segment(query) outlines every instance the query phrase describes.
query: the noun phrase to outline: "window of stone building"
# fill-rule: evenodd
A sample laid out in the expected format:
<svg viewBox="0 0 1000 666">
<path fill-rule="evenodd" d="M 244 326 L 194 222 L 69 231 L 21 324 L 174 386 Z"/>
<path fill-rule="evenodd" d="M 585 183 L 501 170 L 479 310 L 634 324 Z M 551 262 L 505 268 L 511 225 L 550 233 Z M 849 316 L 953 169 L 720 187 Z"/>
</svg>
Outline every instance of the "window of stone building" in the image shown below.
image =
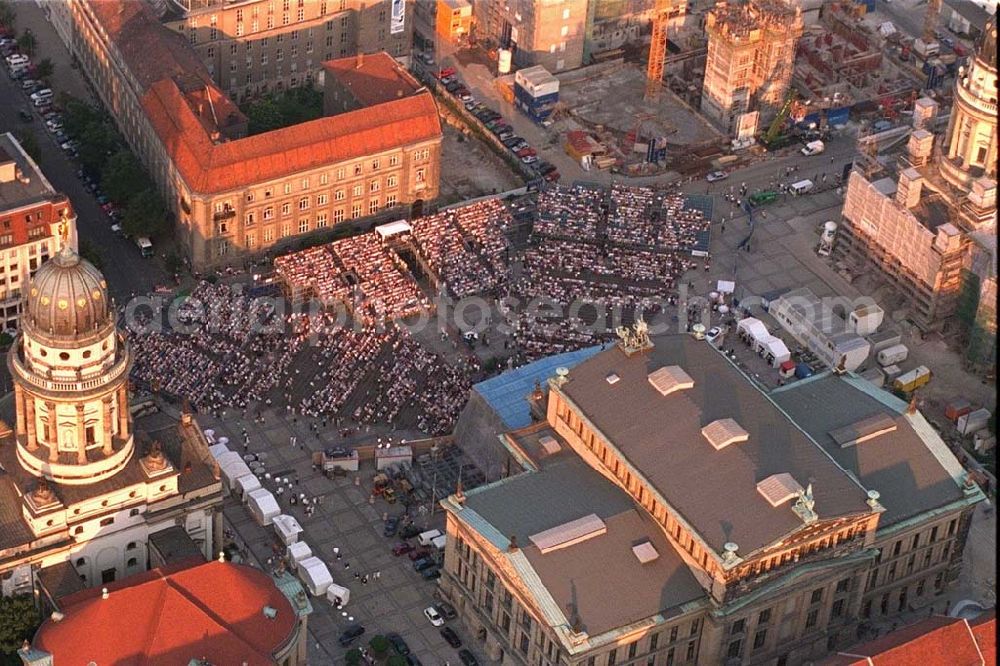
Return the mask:
<svg viewBox="0 0 1000 666">
<path fill-rule="evenodd" d="M 617 649 L 612 649 L 609 653 L 607 662 L 608 666 L 615 666 L 617 659 Z"/>
<path fill-rule="evenodd" d="M 672 647 L 668 649 L 666 655 L 665 666 L 673 666 L 675 657 L 675 649 Z"/>
<path fill-rule="evenodd" d="M 310 197 L 303 197 L 299 199 L 298 206 L 298 210 L 307 210 L 310 206 Z"/>
<path fill-rule="evenodd" d="M 690 632 L 689 636 L 695 636 L 698 632 L 700 625 L 700 620 L 696 619 L 691 624 Z"/>
<path fill-rule="evenodd" d="M 848 591 L 850 584 L 851 578 L 846 578 L 839 581 L 836 586 L 836 593 L 842 593 Z"/>
<path fill-rule="evenodd" d="M 888 612 L 888 607 L 890 595 L 889 593 L 885 593 L 882 597 L 880 601 L 880 611 L 882 615 L 886 615 Z"/>
<path fill-rule="evenodd" d="M 815 604 L 821 602 L 823 597 L 823 588 L 818 588 L 812 592 L 810 600 L 810 604 Z"/>
<path fill-rule="evenodd" d="M 112 516 L 113 517 L 108 517 L 101 520 L 99 524 L 102 528 L 103 527 L 109 526 L 114 524 L 114 517 Z"/>
<path fill-rule="evenodd" d="M 343 222 L 345 216 L 345 212 L 343 208 L 338 208 L 333 211 L 333 221 L 335 224 Z"/>
<path fill-rule="evenodd" d="M 745 628 L 745 619 L 742 618 L 733 622 L 730 627 L 730 635 L 738 634 L 743 632 Z"/>
<path fill-rule="evenodd" d="M 690 661 L 694 658 L 695 654 L 696 646 L 696 642 L 692 641 L 692 642 L 688 643 L 686 654 L 686 660 Z"/>
<path fill-rule="evenodd" d="M 362 205 L 357 203 L 352 205 L 352 219 L 356 219 L 361 217 L 361 211 Z"/>
<path fill-rule="evenodd" d="M 299 220 L 298 227 L 298 233 L 305 233 L 309 231 L 309 218 L 304 218 Z"/>
<path fill-rule="evenodd" d="M 863 618 L 869 618 L 871 614 L 872 599 L 867 599 L 862 606 L 862 610 L 861 614 Z"/>
<path fill-rule="evenodd" d="M 756 632 L 754 638 L 753 645 L 753 649 L 756 650 L 760 648 L 765 644 L 767 635 L 767 630 L 763 629 Z"/>
<path fill-rule="evenodd" d="M 288 222 L 281 224 L 281 235 L 283 238 L 287 237 L 291 235 L 291 226 Z"/>
<path fill-rule="evenodd" d="M 633 642 L 628 646 L 627 653 L 627 658 L 630 660 L 636 657 L 637 651 L 637 642 Z"/>
<path fill-rule="evenodd" d="M 395 194 L 388 194 L 386 198 L 386 207 L 388 208 L 396 205 L 397 201 L 397 198 Z"/>
<path fill-rule="evenodd" d="M 938 530 L 938 526 L 935 526 L 931 529 L 929 541 L 931 544 L 937 540 Z"/>
<path fill-rule="evenodd" d="M 727 652 L 727 656 L 730 658 L 739 658 L 742 648 L 742 639 L 738 639 L 730 642 Z"/>
<path fill-rule="evenodd" d="M 831 613 L 832 617 L 841 617 L 843 613 L 844 599 L 838 599 L 833 603 Z"/>
<path fill-rule="evenodd" d="M 807 629 L 816 626 L 818 621 L 819 609 L 813 609 L 808 613 L 805 625 Z"/>
<path fill-rule="evenodd" d="M 947 534 L 950 536 L 954 535 L 957 527 L 957 518 L 950 521 Z"/>
<path fill-rule="evenodd" d="M 679 627 L 675 626 L 671 627 L 669 635 L 669 642 L 672 643 L 676 641 L 678 637 Z"/>
<path fill-rule="evenodd" d="M 924 595 L 926 579 L 921 579 L 918 583 L 916 589 L 916 595 L 919 597 Z"/>
<path fill-rule="evenodd" d="M 771 616 L 771 609 L 770 608 L 762 610 L 758 615 L 757 622 L 758 625 L 765 625 L 769 623 Z"/>
<path fill-rule="evenodd" d="M 894 545 L 892 555 L 894 557 L 899 555 L 901 551 L 902 544 L 902 540 L 897 540 Z"/>
</svg>

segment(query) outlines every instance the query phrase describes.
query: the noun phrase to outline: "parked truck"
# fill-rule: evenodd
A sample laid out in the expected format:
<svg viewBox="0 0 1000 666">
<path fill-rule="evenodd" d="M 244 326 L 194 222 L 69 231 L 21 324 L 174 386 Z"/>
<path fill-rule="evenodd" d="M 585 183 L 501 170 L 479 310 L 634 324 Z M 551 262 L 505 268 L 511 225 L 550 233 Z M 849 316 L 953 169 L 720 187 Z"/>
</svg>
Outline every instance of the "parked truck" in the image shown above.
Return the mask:
<svg viewBox="0 0 1000 666">
<path fill-rule="evenodd" d="M 789 187 L 793 195 L 802 195 L 812 190 L 814 186 L 813 181 L 806 179 L 794 183 Z"/>
<path fill-rule="evenodd" d="M 908 356 L 908 348 L 904 345 L 898 344 L 881 350 L 877 352 L 876 357 L 877 363 L 883 367 L 900 363 L 906 360 Z"/>
<path fill-rule="evenodd" d="M 893 388 L 904 393 L 909 393 L 927 384 L 931 378 L 931 372 L 926 366 L 919 366 L 912 370 L 901 375 L 894 380 Z"/>
</svg>

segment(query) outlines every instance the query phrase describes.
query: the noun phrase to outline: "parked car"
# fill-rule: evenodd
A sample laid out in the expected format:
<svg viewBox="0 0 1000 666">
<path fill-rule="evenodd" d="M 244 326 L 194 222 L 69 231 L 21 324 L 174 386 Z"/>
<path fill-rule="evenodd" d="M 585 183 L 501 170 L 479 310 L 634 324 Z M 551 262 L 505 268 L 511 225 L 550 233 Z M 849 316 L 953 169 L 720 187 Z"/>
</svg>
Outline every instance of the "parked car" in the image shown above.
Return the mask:
<svg viewBox="0 0 1000 666">
<path fill-rule="evenodd" d="M 521 162 L 527 165 L 530 165 L 537 162 L 538 158 L 533 155 L 528 155 L 521 158 Z"/>
<path fill-rule="evenodd" d="M 63 130 L 64 126 L 61 120 L 57 118 L 54 118 L 46 121 L 46 126 L 49 131 L 55 133 Z"/>
<path fill-rule="evenodd" d="M 436 612 L 446 620 L 451 620 L 457 618 L 457 613 L 453 606 L 446 602 L 440 602 L 435 605 Z"/>
<path fill-rule="evenodd" d="M 466 90 L 463 92 L 459 91 L 458 95 L 459 99 L 467 104 L 474 103 L 474 99 L 470 91 Z"/>
<path fill-rule="evenodd" d="M 386 520 L 382 534 L 386 537 L 391 537 L 395 535 L 398 529 L 401 520 L 399 516 L 391 516 Z"/>
<path fill-rule="evenodd" d="M 420 572 L 430 567 L 435 566 L 435 562 L 431 557 L 425 557 L 418 559 L 413 562 L 413 567 L 415 571 Z"/>
<path fill-rule="evenodd" d="M 529 147 L 525 147 L 515 152 L 518 157 L 522 158 L 532 156 L 536 156 L 537 154 L 533 148 Z"/>
<path fill-rule="evenodd" d="M 42 85 L 41 83 L 31 78 L 26 78 L 21 81 L 21 89 L 29 92 L 34 92 L 37 88 L 37 87 Z"/>
<path fill-rule="evenodd" d="M 502 141 L 501 143 L 507 147 L 512 148 L 516 144 L 524 140 L 520 137 L 516 135 Z"/>
<path fill-rule="evenodd" d="M 708 182 L 714 182 L 723 180 L 727 178 L 728 174 L 723 171 L 715 171 L 708 174 L 706 178 Z"/>
<path fill-rule="evenodd" d="M 710 343 L 714 341 L 721 333 L 721 327 L 712 327 L 706 334 L 705 339 Z"/>
<path fill-rule="evenodd" d="M 464 105 L 466 109 L 466 110 L 471 112 L 476 107 L 478 103 L 473 99 L 466 100 Z"/>
<path fill-rule="evenodd" d="M 408 655 L 411 651 L 404 639 L 398 633 L 387 633 L 385 636 L 387 640 L 391 643 L 396 652 L 400 655 L 404 656 Z"/>
<path fill-rule="evenodd" d="M 499 139 L 503 139 L 513 135 L 513 131 L 509 126 L 505 126 L 499 130 L 496 134 Z"/>
<path fill-rule="evenodd" d="M 478 662 L 476 658 L 472 652 L 467 649 L 461 649 L 458 653 L 459 657 L 462 662 L 464 666 L 478 666 Z"/>
<path fill-rule="evenodd" d="M 430 54 L 425 53 L 421 53 L 418 57 L 425 65 L 432 66 L 436 63 L 434 59 Z"/>
<path fill-rule="evenodd" d="M 400 556 L 409 552 L 413 551 L 413 546 L 406 542 L 398 542 L 392 549 L 392 554 L 395 556 Z"/>
<path fill-rule="evenodd" d="M 540 174 L 545 175 L 551 172 L 556 170 L 556 167 L 550 163 L 543 161 L 538 161 L 540 162 L 536 165 L 536 169 Z"/>
<path fill-rule="evenodd" d="M 439 627 L 445 625 L 445 619 L 433 605 L 429 607 L 425 608 L 423 612 L 425 616 L 432 625 L 432 626 Z"/>
<path fill-rule="evenodd" d="M 558 182 L 561 176 L 557 170 L 554 170 L 544 175 L 544 179 L 548 182 Z"/>
<path fill-rule="evenodd" d="M 440 578 L 441 574 L 440 568 L 437 564 L 427 568 L 420 571 L 422 578 L 426 580 L 434 580 Z"/>
<path fill-rule="evenodd" d="M 409 525 L 400 530 L 399 537 L 403 539 L 407 539 L 412 538 L 420 534 L 422 530 L 418 526 L 414 525 Z"/>
<path fill-rule="evenodd" d="M 449 645 L 454 648 L 461 648 L 462 642 L 454 630 L 449 627 L 444 627 L 440 629 L 440 634 Z"/>
<path fill-rule="evenodd" d="M 438 74 L 438 78 L 442 79 L 448 77 L 452 77 L 456 74 L 456 70 L 452 67 L 448 67 L 441 70 Z"/>
<path fill-rule="evenodd" d="M 365 628 L 360 625 L 349 625 L 337 640 L 341 647 L 347 647 L 359 638 L 365 633 Z"/>
</svg>

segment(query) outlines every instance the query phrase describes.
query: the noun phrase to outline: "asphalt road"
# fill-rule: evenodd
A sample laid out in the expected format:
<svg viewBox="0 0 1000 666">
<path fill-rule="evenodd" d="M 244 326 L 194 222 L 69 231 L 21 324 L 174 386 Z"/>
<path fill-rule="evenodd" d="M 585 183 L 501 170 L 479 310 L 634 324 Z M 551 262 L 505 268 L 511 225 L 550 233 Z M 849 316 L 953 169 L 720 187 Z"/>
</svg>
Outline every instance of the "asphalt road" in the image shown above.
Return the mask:
<svg viewBox="0 0 1000 666">
<path fill-rule="evenodd" d="M 138 248 L 131 242 L 115 235 L 110 229 L 111 222 L 101 209 L 93 196 L 86 191 L 76 174 L 79 167 L 65 155 L 47 131 L 41 118 L 35 113 L 33 122 L 27 124 L 17 117 L 19 108 L 32 106 L 16 81 L 10 79 L 4 70 L 0 78 L 0 131 L 17 133 L 23 131 L 33 132 L 41 153 L 39 164 L 44 174 L 54 188 L 68 196 L 76 212 L 79 238 L 98 250 L 102 260 L 102 270 L 108 282 L 111 295 L 117 304 L 122 305 L 134 294 L 148 293 L 158 284 L 166 284 L 167 277 L 159 261 L 141 257 Z"/>
</svg>

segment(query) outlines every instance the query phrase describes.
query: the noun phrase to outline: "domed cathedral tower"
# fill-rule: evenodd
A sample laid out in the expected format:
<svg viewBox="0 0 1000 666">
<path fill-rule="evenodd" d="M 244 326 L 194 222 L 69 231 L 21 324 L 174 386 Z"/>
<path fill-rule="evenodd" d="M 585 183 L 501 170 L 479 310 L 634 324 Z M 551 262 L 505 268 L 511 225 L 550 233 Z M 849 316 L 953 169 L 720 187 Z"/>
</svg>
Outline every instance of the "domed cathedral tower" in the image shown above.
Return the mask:
<svg viewBox="0 0 1000 666">
<path fill-rule="evenodd" d="M 137 429 L 131 419 L 127 386 L 132 355 L 124 336 L 119 333 L 106 282 L 100 272 L 71 249 L 64 230 L 61 249 L 39 268 L 24 291 L 19 333 L 6 358 L 14 385 L 14 396 L 0 398 L 0 411 L 8 421 L 0 421 L 0 594 L 32 594 L 54 606 L 58 597 L 89 586 L 104 584 L 197 553 L 212 559 L 221 547 L 221 480 L 205 437 L 194 416 L 183 411 L 179 422 L 164 411 L 144 418 Z"/>
<path fill-rule="evenodd" d="M 133 456 L 133 440 L 129 420 L 127 384 L 131 359 L 129 349 L 116 327 L 113 308 L 109 305 L 107 286 L 101 273 L 65 244 L 57 254 L 38 269 L 27 292 L 20 334 L 9 352 L 8 363 L 15 389 L 17 453 L 22 467 L 31 474 L 65 485 L 89 484 L 106 479 L 122 469 Z"/>
<path fill-rule="evenodd" d="M 976 47 L 976 51 L 966 71 L 961 71 L 955 86 L 954 101 L 948 128 L 944 140 L 940 171 L 943 178 L 954 187 L 966 192 L 972 190 L 974 181 L 984 177 L 995 182 L 997 177 L 997 108 L 998 94 L 997 47 L 997 17 L 996 13 L 988 20 Z"/>
</svg>

